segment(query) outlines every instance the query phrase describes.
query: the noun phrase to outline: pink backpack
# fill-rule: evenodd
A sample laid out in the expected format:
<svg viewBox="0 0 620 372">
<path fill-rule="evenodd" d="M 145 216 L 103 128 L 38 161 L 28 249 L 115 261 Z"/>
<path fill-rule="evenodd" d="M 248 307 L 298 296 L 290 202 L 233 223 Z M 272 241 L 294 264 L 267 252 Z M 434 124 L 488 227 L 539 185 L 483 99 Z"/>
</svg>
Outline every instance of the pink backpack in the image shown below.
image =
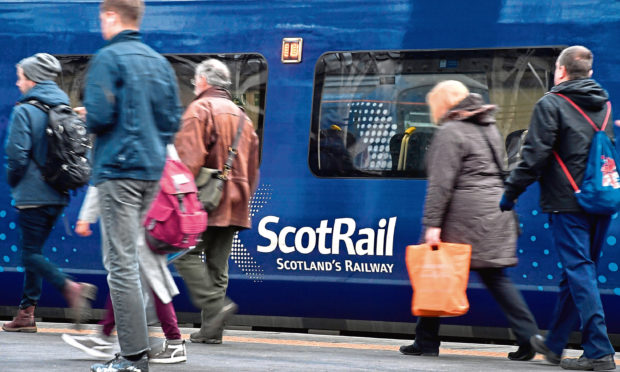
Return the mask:
<svg viewBox="0 0 620 372">
<path fill-rule="evenodd" d="M 182 251 L 194 248 L 200 240 L 200 236 L 207 226 L 207 214 L 197 196 L 197 188 L 192 174 L 182 162 L 168 158 L 165 165 L 160 183 L 161 189 L 152 203 L 144 221 L 146 243 L 155 253 L 164 254 Z"/>
</svg>

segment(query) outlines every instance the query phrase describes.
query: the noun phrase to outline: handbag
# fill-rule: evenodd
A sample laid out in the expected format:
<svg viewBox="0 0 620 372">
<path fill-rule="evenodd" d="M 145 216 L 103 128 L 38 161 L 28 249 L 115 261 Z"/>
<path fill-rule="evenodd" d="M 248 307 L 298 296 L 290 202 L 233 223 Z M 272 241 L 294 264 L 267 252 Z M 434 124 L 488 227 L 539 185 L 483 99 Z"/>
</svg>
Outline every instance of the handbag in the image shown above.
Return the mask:
<svg viewBox="0 0 620 372">
<path fill-rule="evenodd" d="M 232 144 L 229 148 L 228 157 L 225 163 L 223 170 L 203 167 L 200 170 L 198 175 L 195 180 L 196 185 L 198 188 L 198 198 L 207 212 L 211 212 L 219 206 L 222 197 L 224 185 L 228 179 L 228 176 L 232 168 L 232 164 L 237 153 L 237 148 L 241 135 L 245 120 L 245 116 L 242 110 L 239 116 L 239 120 L 237 132 Z"/>
<path fill-rule="evenodd" d="M 469 309 L 466 292 L 469 275 L 472 245 L 442 242 L 436 245 L 423 244 L 407 246 L 406 255 L 406 263 L 413 291 L 412 303 L 411 307 L 413 315 L 429 317 L 443 317 L 464 315 Z"/>
</svg>

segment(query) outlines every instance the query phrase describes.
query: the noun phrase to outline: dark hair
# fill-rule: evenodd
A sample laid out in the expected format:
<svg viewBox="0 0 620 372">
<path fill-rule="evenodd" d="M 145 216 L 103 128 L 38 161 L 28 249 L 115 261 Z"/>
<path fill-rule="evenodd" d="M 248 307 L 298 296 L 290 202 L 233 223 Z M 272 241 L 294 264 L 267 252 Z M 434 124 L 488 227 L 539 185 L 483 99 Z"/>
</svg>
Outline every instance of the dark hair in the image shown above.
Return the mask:
<svg viewBox="0 0 620 372">
<path fill-rule="evenodd" d="M 585 47 L 577 45 L 569 47 L 563 50 L 558 58 L 558 65 L 565 66 L 568 76 L 570 80 L 585 78 L 589 78 L 593 62 L 593 55 L 591 51 Z"/>
<path fill-rule="evenodd" d="M 100 10 L 104 12 L 107 11 L 113 11 L 118 13 L 123 23 L 135 25 L 139 25 L 143 15 L 145 6 L 143 0 L 103 0 L 100 6 Z"/>
</svg>

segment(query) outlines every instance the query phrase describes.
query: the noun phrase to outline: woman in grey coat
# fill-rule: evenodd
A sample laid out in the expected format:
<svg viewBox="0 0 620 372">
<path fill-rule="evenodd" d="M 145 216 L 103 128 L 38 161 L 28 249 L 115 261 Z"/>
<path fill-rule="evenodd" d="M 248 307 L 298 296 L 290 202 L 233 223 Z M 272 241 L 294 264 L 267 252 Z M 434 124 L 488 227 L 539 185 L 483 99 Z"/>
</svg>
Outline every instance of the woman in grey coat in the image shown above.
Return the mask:
<svg viewBox="0 0 620 372">
<path fill-rule="evenodd" d="M 517 225 L 513 214 L 501 212 L 497 206 L 503 192 L 503 167 L 498 164 L 505 157 L 502 138 L 495 125 L 494 113 L 497 107 L 493 105 L 485 105 L 480 95 L 470 93 L 462 83 L 450 80 L 438 83 L 427 95 L 433 121 L 440 125 L 434 137 L 427 155 L 427 166 L 428 182 L 423 221 L 425 228 L 425 243 L 435 244 L 441 241 L 472 244 L 471 269 L 478 273 L 482 281 L 503 310 L 516 337 L 520 349 L 507 355 L 510 360 L 531 360 L 535 354 L 529 343 L 529 338 L 538 333 L 537 325 L 523 298 L 503 269 L 517 264 L 516 251 Z M 416 327 L 416 338 L 413 344 L 400 347 L 400 352 L 409 355 L 438 356 L 440 341 L 438 336 L 440 323 L 439 317 L 419 317 Z"/>
</svg>

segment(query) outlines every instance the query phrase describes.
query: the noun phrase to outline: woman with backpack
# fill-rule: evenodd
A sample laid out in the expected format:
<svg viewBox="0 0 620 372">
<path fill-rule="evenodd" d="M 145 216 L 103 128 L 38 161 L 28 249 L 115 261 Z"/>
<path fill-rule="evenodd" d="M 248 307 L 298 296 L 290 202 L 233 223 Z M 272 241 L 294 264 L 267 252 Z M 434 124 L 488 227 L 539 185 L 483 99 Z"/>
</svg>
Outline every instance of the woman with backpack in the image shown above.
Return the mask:
<svg viewBox="0 0 620 372">
<path fill-rule="evenodd" d="M 156 313 L 166 338 L 163 350 L 153 355 L 149 355 L 149 363 L 163 363 L 167 364 L 185 362 L 187 358 L 185 343 L 178 327 L 176 313 L 172 301 L 172 297 L 180 293 L 168 268 L 167 256 L 153 253 L 144 242 L 144 234 L 140 234 L 138 256 L 143 292 L 150 292 L 154 305 Z M 113 357 L 111 352 L 112 343 L 108 341 L 115 326 L 114 311 L 109 293 L 106 303 L 106 314 L 100 323 L 103 327 L 101 336 L 76 336 L 65 334 L 62 337 L 65 342 L 95 357 Z M 75 230 L 79 236 L 91 236 L 90 224 L 97 222 L 99 215 L 99 206 L 96 187 L 90 185 L 82 205 Z"/>
</svg>

